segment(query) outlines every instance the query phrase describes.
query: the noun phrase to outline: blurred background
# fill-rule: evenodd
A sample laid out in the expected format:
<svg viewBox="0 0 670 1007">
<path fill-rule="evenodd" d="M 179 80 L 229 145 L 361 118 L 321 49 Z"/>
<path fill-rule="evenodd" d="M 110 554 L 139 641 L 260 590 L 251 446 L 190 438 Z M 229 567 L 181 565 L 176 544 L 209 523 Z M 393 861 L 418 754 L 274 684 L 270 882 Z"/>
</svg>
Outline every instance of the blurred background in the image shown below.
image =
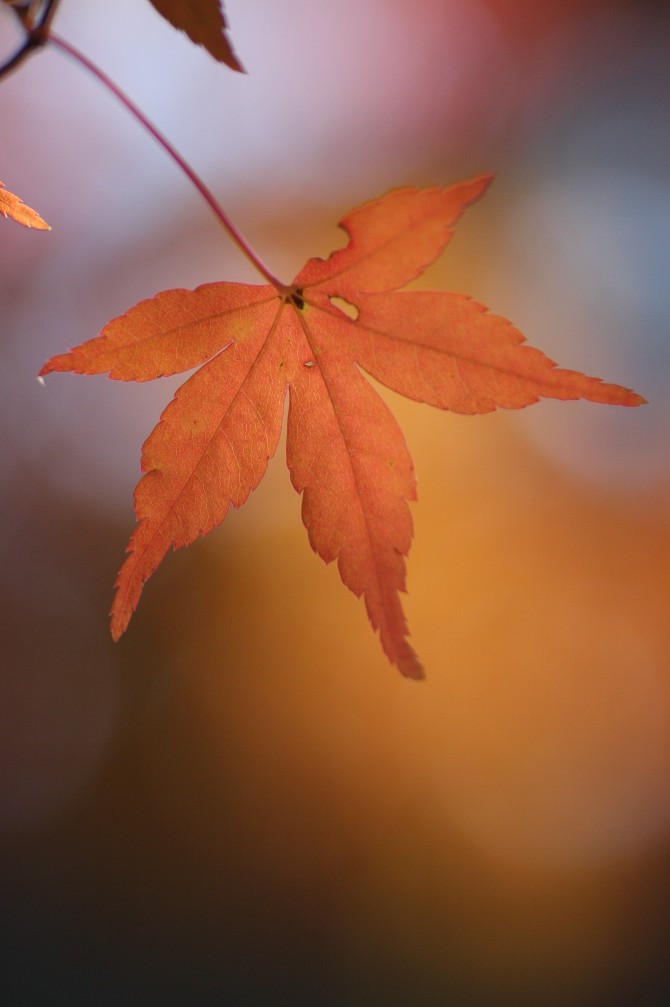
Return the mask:
<svg viewBox="0 0 670 1007">
<path fill-rule="evenodd" d="M 548 401 L 518 413 L 459 418 L 384 393 L 405 431 L 420 483 L 406 612 L 429 678 L 417 686 L 389 667 L 357 601 L 310 550 L 280 448 L 260 489 L 209 538 L 167 558 L 146 591 L 126 637 L 113 646 L 106 626 L 112 586 L 130 531 L 141 444 L 182 378 L 129 387 L 101 378 L 55 375 L 42 388 L 34 378 L 44 359 L 95 335 L 108 320 L 161 289 L 256 277 L 174 165 L 100 86 L 58 52 L 42 51 L 0 84 L 1 179 L 53 225 L 45 235 L 0 220 L 0 329 L 2 420 L 0 562 L 0 856 L 3 986 L 10 1004 L 455 1005 L 655 1005 L 670 998 L 666 940 L 670 901 L 670 457 L 667 450 L 670 367 L 670 15 L 665 3 L 616 0 L 284 0 L 226 0 L 231 37 L 248 75 L 234 75 L 161 20 L 148 2 L 63 0 L 54 27 L 123 86 L 199 171 L 275 273 L 288 282 L 309 255 L 325 255 L 343 240 L 334 225 L 351 207 L 396 185 L 447 183 L 490 168 L 499 175 L 483 202 L 467 211 L 445 256 L 421 279 L 421 286 L 463 290 L 507 316 L 558 363 L 633 387 L 651 402 L 639 411 Z M 1 10 L 0 41 L 7 55 L 19 41 L 9 11 Z"/>
</svg>

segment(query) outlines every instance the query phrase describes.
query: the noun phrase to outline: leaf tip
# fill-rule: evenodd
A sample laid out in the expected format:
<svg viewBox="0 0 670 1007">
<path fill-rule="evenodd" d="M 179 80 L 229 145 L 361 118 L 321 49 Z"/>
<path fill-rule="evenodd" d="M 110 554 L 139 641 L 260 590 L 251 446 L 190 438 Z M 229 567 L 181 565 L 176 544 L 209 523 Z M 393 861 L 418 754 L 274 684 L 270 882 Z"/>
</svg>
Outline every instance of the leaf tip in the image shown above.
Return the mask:
<svg viewBox="0 0 670 1007">
<path fill-rule="evenodd" d="M 132 613 L 120 612 L 117 607 L 115 598 L 110 614 L 110 632 L 113 642 L 117 643 L 126 630 Z"/>
<path fill-rule="evenodd" d="M 414 654 L 412 662 L 403 662 L 398 665 L 400 671 L 403 676 L 414 681 L 425 681 L 426 677 L 425 670 L 422 665 L 418 660 Z"/>
<path fill-rule="evenodd" d="M 460 184 L 470 189 L 470 195 L 466 205 L 468 205 L 480 199 L 487 191 L 495 179 L 496 173 L 492 171 L 486 171 L 474 176 L 468 181 Z"/>
<path fill-rule="evenodd" d="M 217 62 L 225 63 L 230 69 L 242 73 L 246 72 L 239 61 L 227 36 L 227 23 L 220 0 L 210 0 L 199 5 L 192 0 L 189 4 L 183 0 L 150 0 L 155 9 L 174 27 L 184 32 L 195 44 L 203 46 Z"/>
<path fill-rule="evenodd" d="M 602 390 L 603 394 L 602 399 L 595 399 L 595 401 L 602 401 L 604 404 L 628 407 L 637 407 L 649 404 L 648 400 L 631 389 L 616 384 L 612 385 L 597 379 Z"/>
<path fill-rule="evenodd" d="M 0 181 L 0 213 L 7 219 L 11 219 L 25 228 L 41 230 L 51 230 L 50 226 L 36 211 L 26 204 L 17 196 L 6 188 L 5 184 Z"/>
<path fill-rule="evenodd" d="M 400 646 L 400 652 L 391 656 L 390 659 L 398 668 L 403 677 L 417 681 L 425 680 L 426 676 L 424 668 L 419 659 L 416 653 L 404 636 Z"/>
</svg>

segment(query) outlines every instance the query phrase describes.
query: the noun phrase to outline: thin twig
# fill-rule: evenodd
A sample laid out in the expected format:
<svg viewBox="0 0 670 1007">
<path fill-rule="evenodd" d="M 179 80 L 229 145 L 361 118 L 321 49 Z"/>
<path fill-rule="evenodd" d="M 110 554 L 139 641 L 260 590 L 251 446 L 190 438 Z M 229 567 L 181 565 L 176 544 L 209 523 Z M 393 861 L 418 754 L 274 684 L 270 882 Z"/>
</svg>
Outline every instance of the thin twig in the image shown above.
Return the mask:
<svg viewBox="0 0 670 1007">
<path fill-rule="evenodd" d="M 167 139 L 121 89 L 118 85 L 81 52 L 53 32 L 49 32 L 48 38 L 53 45 L 71 57 L 98 79 L 126 108 L 155 139 L 189 179 L 207 203 L 231 238 L 266 281 L 281 290 L 287 289 L 268 269 L 230 219 L 224 210 L 201 179 Z"/>
<path fill-rule="evenodd" d="M 49 26 L 60 0 L 37 0 L 21 7 L 11 7 L 26 32 L 26 37 L 17 51 L 0 68 L 0 79 L 6 76 L 21 65 L 30 54 L 45 45 L 48 40 Z M 37 9 L 43 3 L 44 5 L 37 16 Z"/>
<path fill-rule="evenodd" d="M 0 68 L 0 79 L 7 76 L 21 65 L 28 56 L 42 44 L 28 36 L 14 55 L 7 60 Z"/>
</svg>

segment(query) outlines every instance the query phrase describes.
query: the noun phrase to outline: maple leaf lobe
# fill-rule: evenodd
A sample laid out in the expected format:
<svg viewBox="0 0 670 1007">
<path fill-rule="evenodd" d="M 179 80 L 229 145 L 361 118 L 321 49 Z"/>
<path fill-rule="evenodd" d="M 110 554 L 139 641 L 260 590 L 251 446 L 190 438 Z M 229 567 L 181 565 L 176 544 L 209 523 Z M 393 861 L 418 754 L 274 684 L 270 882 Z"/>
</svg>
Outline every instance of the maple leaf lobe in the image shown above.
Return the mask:
<svg viewBox="0 0 670 1007">
<path fill-rule="evenodd" d="M 200 365 L 234 341 L 246 338 L 250 318 L 255 308 L 276 302 L 276 293 L 273 288 L 231 283 L 209 283 L 192 290 L 178 289 L 164 291 L 139 303 L 124 314 L 110 321 L 96 337 L 65 353 L 52 357 L 39 372 L 41 376 L 57 371 L 85 374 L 106 374 L 116 380 L 141 382 L 182 372 Z"/>
<path fill-rule="evenodd" d="M 638 406 L 646 401 L 631 390 L 574 371 L 558 368 L 552 360 L 526 342 L 525 337 L 506 319 L 491 312 L 483 305 L 464 294 L 426 291 L 400 291 L 390 297 L 377 294 L 359 296 L 359 316 L 355 329 L 355 352 L 358 363 L 377 380 L 394 391 L 416 401 L 464 414 L 486 413 L 498 408 L 518 409 L 534 403 L 544 396 L 564 400 L 584 399 L 604 404 Z M 346 326 L 342 326 L 342 337 L 347 338 Z"/>
<path fill-rule="evenodd" d="M 302 288 L 317 287 L 354 303 L 357 292 L 382 292 L 396 289 L 416 278 L 443 252 L 453 233 L 454 226 L 468 205 L 480 198 L 494 179 L 492 173 L 485 173 L 465 182 L 445 187 L 414 188 L 410 187 L 396 189 L 353 210 L 340 221 L 338 226 L 349 236 L 347 245 L 335 251 L 327 259 L 311 258 L 293 281 L 295 285 Z"/>
<path fill-rule="evenodd" d="M 9 218 L 27 228 L 42 230 L 51 230 L 50 226 L 45 222 L 37 212 L 27 205 L 17 196 L 11 192 L 0 181 L 0 212 L 5 218 Z"/>
</svg>

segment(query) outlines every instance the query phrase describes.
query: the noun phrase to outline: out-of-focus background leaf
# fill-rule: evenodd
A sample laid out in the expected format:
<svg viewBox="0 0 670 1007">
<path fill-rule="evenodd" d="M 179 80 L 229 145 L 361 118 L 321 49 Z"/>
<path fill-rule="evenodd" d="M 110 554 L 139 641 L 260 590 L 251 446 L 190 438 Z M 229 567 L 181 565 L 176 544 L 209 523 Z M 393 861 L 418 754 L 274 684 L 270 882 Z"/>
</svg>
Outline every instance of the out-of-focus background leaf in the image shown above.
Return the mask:
<svg viewBox="0 0 670 1007">
<path fill-rule="evenodd" d="M 225 30 L 226 23 L 221 0 L 170 0 L 150 0 L 156 10 L 175 27 L 185 32 L 194 43 L 201 45 L 217 60 L 225 63 L 235 70 L 242 69 L 233 51 Z"/>
<path fill-rule="evenodd" d="M 405 429 L 420 479 L 407 608 L 429 681 L 417 687 L 389 669 L 357 603 L 310 552 L 280 451 L 258 493 L 206 541 L 169 558 L 149 586 L 127 637 L 113 647 L 105 623 L 111 587 L 130 530 L 140 445 L 178 381 L 133 386 L 82 377 L 33 378 L 45 358 L 94 335 L 108 319 L 162 288 L 255 277 L 175 168 L 112 100 L 58 53 L 42 52 L 0 85 L 3 181 L 50 220 L 49 236 L 0 227 L 2 438 L 0 785 L 3 987 L 9 1004 L 69 1004 L 593 1005 L 665 1003 L 670 992 L 666 943 L 670 894 L 669 352 L 670 174 L 670 20 L 665 4 L 585 0 L 344 0 L 336 4 L 227 0 L 230 33 L 249 75 L 232 75 L 187 44 L 145 4 L 66 1 L 55 27 L 110 72 L 193 162 L 276 273 L 289 280 L 308 255 L 325 254 L 341 239 L 333 225 L 350 207 L 395 185 L 445 182 L 493 167 L 500 175 L 484 201 L 467 212 L 445 257 L 421 283 L 468 292 L 509 317 L 558 362 L 637 388 L 651 403 L 637 411 L 545 402 L 524 412 L 463 419 L 387 396 Z M 1 16 L 0 39 L 8 54 L 16 41 L 10 14 Z"/>
</svg>

